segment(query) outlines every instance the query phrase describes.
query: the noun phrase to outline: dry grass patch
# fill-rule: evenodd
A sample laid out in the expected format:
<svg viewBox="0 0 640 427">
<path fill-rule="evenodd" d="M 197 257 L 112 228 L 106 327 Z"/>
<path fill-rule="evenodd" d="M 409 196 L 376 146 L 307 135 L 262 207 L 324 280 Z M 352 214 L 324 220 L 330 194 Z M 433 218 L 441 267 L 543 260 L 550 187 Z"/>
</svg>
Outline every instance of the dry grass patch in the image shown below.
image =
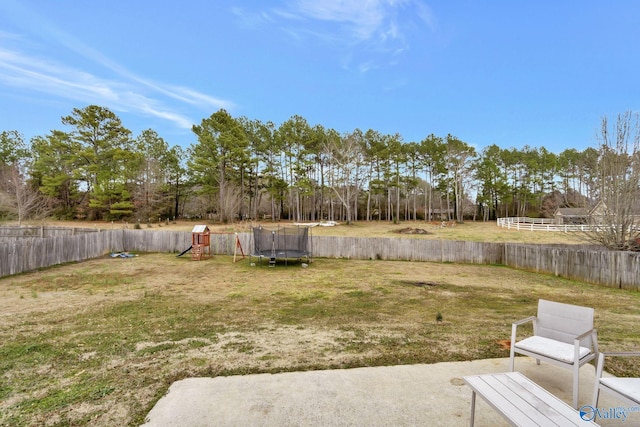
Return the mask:
<svg viewBox="0 0 640 427">
<path fill-rule="evenodd" d="M 140 424 L 148 411 L 173 381 L 187 377 L 465 360 L 509 356 L 501 341 L 509 336 L 511 322 L 535 313 L 538 297 L 595 307 L 602 350 L 638 349 L 640 342 L 637 321 L 640 310 L 640 294 L 512 270 L 504 267 L 381 261 L 364 261 L 316 259 L 306 270 L 295 264 L 251 267 L 247 261 L 232 263 L 231 258 L 218 256 L 198 263 L 169 254 L 144 254 L 133 259 L 105 258 L 0 280 L 0 425 L 82 425 L 103 426 Z M 607 365 L 621 373 L 640 374 L 638 365 Z"/>
<path fill-rule="evenodd" d="M 442 222 L 410 221 L 404 221 L 397 224 L 385 221 L 358 221 L 349 225 L 343 224 L 330 227 L 321 226 L 313 227 L 311 231 L 313 235 L 364 237 L 399 237 L 399 233 L 405 238 L 445 240 L 459 240 L 483 242 L 503 242 L 526 243 L 555 244 L 587 244 L 581 233 L 575 233 L 509 230 L 497 226 L 496 222 L 467 221 L 461 224 L 451 223 L 443 227 Z M 285 221 L 275 222 L 266 221 L 258 222 L 242 222 L 230 224 L 208 223 L 211 232 L 251 232 L 252 227 L 261 225 L 267 228 L 274 228 L 293 225 Z M 133 224 L 121 223 L 49 221 L 45 225 L 66 227 L 111 228 L 133 228 Z M 140 229 L 148 231 L 177 230 L 190 232 L 197 221 L 176 221 L 176 222 L 151 224 L 151 228 L 145 225 Z M 421 230 L 420 232 L 402 233 L 402 230 Z"/>
</svg>

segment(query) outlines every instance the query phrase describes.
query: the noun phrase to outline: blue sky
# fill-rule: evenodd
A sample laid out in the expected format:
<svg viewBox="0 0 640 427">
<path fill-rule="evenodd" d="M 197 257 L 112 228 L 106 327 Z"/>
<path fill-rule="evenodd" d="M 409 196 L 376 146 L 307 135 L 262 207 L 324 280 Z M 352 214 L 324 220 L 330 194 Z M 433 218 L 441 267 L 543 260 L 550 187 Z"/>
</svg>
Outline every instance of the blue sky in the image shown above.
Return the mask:
<svg viewBox="0 0 640 427">
<path fill-rule="evenodd" d="M 578 1 L 546 0 L 533 2 L 505 1 L 350 0 L 200 1 L 148 0 L 99 2 L 75 0 L 1 0 L 0 5 L 0 130 L 19 130 L 27 140 L 55 129 L 69 130 L 59 118 L 94 103 L 113 110 L 136 137 L 143 129 L 154 128 L 170 145 L 187 146 L 196 141 L 190 127 L 223 107 L 233 115 L 280 124 L 295 115 L 341 132 L 370 128 L 386 134 L 400 133 L 406 141 L 419 141 L 431 133 L 445 137 L 448 132 L 479 149 L 494 143 L 504 148 L 543 147 L 555 152 L 598 145 L 594 137 L 602 117 L 640 108 L 640 1 Z"/>
</svg>

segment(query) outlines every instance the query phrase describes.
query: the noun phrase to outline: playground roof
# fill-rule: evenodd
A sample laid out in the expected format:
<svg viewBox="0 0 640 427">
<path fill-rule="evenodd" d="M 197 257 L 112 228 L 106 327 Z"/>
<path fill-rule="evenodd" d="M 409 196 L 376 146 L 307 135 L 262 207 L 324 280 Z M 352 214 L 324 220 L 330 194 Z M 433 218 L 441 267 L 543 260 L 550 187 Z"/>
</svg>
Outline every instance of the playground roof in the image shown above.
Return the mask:
<svg viewBox="0 0 640 427">
<path fill-rule="evenodd" d="M 193 227 L 192 233 L 200 233 L 204 232 L 209 231 L 209 230 L 207 225 L 197 225 Z"/>
</svg>

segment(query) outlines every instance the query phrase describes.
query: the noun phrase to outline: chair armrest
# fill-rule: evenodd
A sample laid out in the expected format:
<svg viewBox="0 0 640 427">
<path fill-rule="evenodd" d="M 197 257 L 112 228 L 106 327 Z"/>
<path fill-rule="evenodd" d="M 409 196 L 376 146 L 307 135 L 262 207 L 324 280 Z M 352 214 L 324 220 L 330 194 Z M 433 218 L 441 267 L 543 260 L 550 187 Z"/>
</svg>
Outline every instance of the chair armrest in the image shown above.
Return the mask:
<svg viewBox="0 0 640 427">
<path fill-rule="evenodd" d="M 598 356 L 598 358 L 596 364 L 596 370 L 595 374 L 596 382 L 599 382 L 599 380 L 602 376 L 602 373 L 604 369 L 604 360 L 605 354 L 601 352 Z"/>
<path fill-rule="evenodd" d="M 538 318 L 535 316 L 529 316 L 529 317 L 522 319 L 513 323 L 512 325 L 520 325 L 529 322 L 535 321 Z"/>
<path fill-rule="evenodd" d="M 516 334 L 517 328 L 518 326 L 528 322 L 533 322 L 534 326 L 534 335 L 535 333 L 535 328 L 537 317 L 535 316 L 531 316 L 524 319 L 522 319 L 513 323 L 512 325 L 511 344 L 511 348 L 513 348 L 515 344 L 516 340 Z"/>
<path fill-rule="evenodd" d="M 636 351 L 632 352 L 600 352 L 598 357 L 598 361 L 596 367 L 596 372 L 595 376 L 598 380 L 602 377 L 602 373 L 604 368 L 604 359 L 606 356 L 619 357 L 640 357 L 640 351 Z"/>
<path fill-rule="evenodd" d="M 640 356 L 640 351 L 635 351 L 631 352 L 602 352 L 603 358 L 604 356 L 623 357 L 627 357 Z"/>
<path fill-rule="evenodd" d="M 574 340 L 580 341 L 590 335 L 596 332 L 596 329 L 592 328 L 575 337 L 574 336 Z"/>
<path fill-rule="evenodd" d="M 581 340 L 591 335 L 592 337 L 592 349 L 595 354 L 596 360 L 599 360 L 598 355 L 597 332 L 595 328 L 592 328 L 575 337 L 574 338 L 574 360 L 579 362 L 580 346 Z"/>
<path fill-rule="evenodd" d="M 592 336 L 592 340 L 596 353 L 597 351 L 597 330 L 594 328 L 588 330 L 581 334 L 574 337 L 574 345 L 579 348 L 580 343 L 583 339 L 588 337 L 590 335 Z"/>
</svg>

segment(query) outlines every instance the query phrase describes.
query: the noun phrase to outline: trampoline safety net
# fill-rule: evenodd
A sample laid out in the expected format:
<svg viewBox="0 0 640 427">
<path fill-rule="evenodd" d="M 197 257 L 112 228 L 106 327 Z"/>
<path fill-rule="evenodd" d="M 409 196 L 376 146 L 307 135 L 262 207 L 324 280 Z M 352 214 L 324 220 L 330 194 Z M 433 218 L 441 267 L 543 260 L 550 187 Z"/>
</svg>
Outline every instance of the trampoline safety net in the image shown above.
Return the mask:
<svg viewBox="0 0 640 427">
<path fill-rule="evenodd" d="M 300 259 L 305 258 L 308 260 L 311 256 L 309 241 L 309 227 L 280 227 L 276 230 L 271 230 L 261 227 L 253 228 L 254 245 L 252 256 L 269 258 L 271 263 L 278 259 Z"/>
</svg>

